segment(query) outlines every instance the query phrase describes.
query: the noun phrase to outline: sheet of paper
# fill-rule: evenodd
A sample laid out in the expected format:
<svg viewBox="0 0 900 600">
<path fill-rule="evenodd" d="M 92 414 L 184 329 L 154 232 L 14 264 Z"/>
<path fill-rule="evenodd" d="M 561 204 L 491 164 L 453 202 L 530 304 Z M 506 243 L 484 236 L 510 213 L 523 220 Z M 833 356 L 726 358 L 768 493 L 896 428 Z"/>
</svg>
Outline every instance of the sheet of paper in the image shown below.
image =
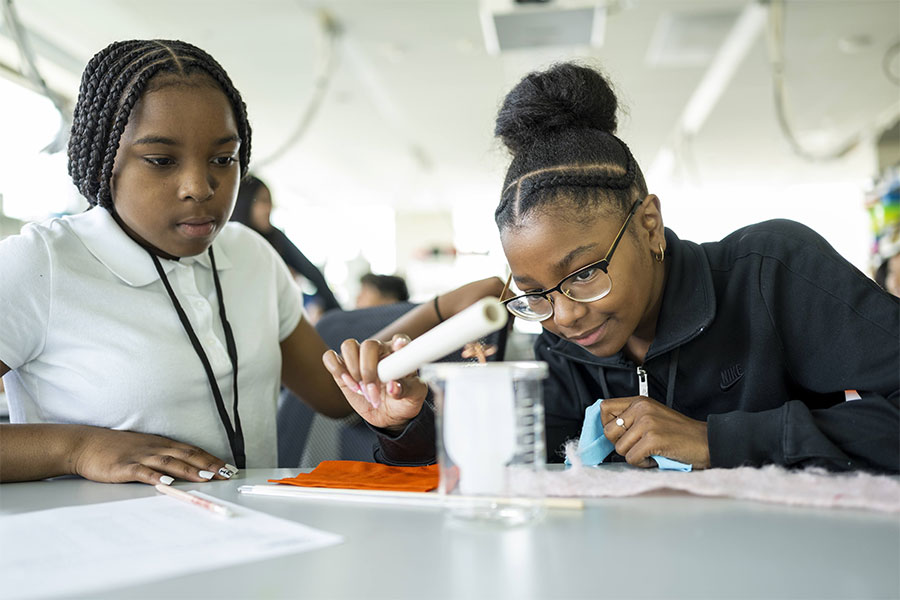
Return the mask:
<svg viewBox="0 0 900 600">
<path fill-rule="evenodd" d="M 237 514 L 228 519 L 166 496 L 161 496 L 25 513 L 0 518 L 0 586 L 4 597 L 27 598 L 81 594 L 150 582 L 164 578 L 316 549 L 342 542 L 341 536 L 312 528 L 194 492 L 228 506 Z"/>
</svg>

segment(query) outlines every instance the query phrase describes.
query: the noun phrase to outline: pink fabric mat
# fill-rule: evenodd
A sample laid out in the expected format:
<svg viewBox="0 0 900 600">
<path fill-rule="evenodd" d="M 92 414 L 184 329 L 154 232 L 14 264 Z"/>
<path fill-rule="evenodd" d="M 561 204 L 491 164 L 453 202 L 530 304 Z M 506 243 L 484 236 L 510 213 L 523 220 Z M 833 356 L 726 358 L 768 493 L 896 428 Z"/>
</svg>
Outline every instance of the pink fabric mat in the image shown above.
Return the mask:
<svg viewBox="0 0 900 600">
<path fill-rule="evenodd" d="M 831 473 L 823 469 L 789 470 L 776 466 L 697 470 L 690 473 L 633 468 L 626 465 L 585 467 L 578 461 L 569 469 L 562 471 L 548 471 L 523 477 L 521 472 L 516 475 L 514 486 L 523 490 L 542 486 L 548 496 L 571 497 L 625 497 L 663 490 L 675 490 L 701 496 L 716 496 L 800 506 L 852 508 L 893 513 L 900 513 L 900 477 L 857 472 L 846 474 Z"/>
</svg>

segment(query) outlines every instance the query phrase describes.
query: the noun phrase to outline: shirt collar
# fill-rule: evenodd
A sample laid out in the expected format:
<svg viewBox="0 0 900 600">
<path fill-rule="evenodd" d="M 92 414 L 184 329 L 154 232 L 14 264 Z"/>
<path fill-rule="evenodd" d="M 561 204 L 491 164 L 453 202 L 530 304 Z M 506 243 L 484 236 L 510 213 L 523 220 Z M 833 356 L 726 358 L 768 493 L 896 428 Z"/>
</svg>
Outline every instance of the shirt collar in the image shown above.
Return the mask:
<svg viewBox="0 0 900 600">
<path fill-rule="evenodd" d="M 125 233 L 107 210 L 101 207 L 95 207 L 68 220 L 71 229 L 95 258 L 125 283 L 134 287 L 142 287 L 159 279 L 159 275 L 147 251 Z M 179 262 L 161 258 L 160 262 L 166 274 L 170 273 L 177 263 L 188 265 L 198 264 L 210 270 L 211 266 L 208 253 L 205 252 L 195 256 L 181 258 Z M 217 270 L 231 269 L 232 263 L 220 244 L 215 244 Z"/>
<path fill-rule="evenodd" d="M 716 300 L 711 271 L 706 254 L 700 246 L 692 242 L 680 240 L 673 231 L 666 229 L 665 234 L 667 244 L 665 260 L 669 263 L 663 300 L 658 320 L 655 339 L 648 352 L 647 358 L 666 352 L 696 336 L 712 322 L 716 312 Z"/>
</svg>

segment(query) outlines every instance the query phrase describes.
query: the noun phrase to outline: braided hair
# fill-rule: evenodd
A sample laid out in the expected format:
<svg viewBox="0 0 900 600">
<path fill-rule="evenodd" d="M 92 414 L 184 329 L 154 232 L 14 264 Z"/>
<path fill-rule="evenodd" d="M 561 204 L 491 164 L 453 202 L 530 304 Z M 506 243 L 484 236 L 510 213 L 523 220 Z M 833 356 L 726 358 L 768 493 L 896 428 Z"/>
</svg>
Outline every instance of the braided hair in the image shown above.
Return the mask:
<svg viewBox="0 0 900 600">
<path fill-rule="evenodd" d="M 186 42 L 166 40 L 131 40 L 114 42 L 96 54 L 88 63 L 83 73 L 68 146 L 68 171 L 78 189 L 93 207 L 97 205 L 113 210 L 110 184 L 113 168 L 121 137 L 134 107 L 148 88 L 148 84 L 155 75 L 163 73 L 186 79 L 196 74 L 204 74 L 225 93 L 233 110 L 240 138 L 239 161 L 242 177 L 247 171 L 250 155 L 251 131 L 244 102 L 225 71 L 217 61 L 204 51 Z"/>
<path fill-rule="evenodd" d="M 624 213 L 638 196 L 646 196 L 647 191 L 643 176 L 629 149 L 615 134 L 618 103 L 614 92 L 602 74 L 591 68 L 573 63 L 560 63 L 545 71 L 529 73 L 506 96 L 496 119 L 495 134 L 506 146 L 513 156 L 506 175 L 500 202 L 495 212 L 495 220 L 500 230 L 520 225 L 526 216 L 536 210 L 567 209 L 583 214 L 584 209 L 611 208 Z"/>
</svg>

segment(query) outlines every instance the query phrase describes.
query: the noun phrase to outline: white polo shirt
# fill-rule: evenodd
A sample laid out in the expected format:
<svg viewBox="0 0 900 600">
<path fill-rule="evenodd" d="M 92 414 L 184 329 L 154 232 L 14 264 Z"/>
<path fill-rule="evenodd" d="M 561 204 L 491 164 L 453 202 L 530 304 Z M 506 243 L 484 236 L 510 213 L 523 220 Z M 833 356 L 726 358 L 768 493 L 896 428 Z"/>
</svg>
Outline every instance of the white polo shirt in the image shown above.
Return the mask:
<svg viewBox="0 0 900 600">
<path fill-rule="evenodd" d="M 0 241 L 0 360 L 12 369 L 4 378 L 10 407 L 10 420 L 15 423 L 75 423 L 157 434 L 199 447 L 232 464 L 234 459 L 206 375 L 148 253 L 125 234 L 104 208 L 95 208 L 86 212 L 24 227 L 21 234 Z M 213 245 L 229 323 L 233 330 L 239 358 L 239 406 L 248 468 L 277 466 L 276 414 L 281 368 L 280 343 L 297 327 L 302 315 L 301 295 L 282 260 L 262 237 L 242 225 L 230 222 L 218 235 Z M 232 367 L 226 348 L 208 254 L 160 262 L 209 359 L 233 424 Z"/>
</svg>

